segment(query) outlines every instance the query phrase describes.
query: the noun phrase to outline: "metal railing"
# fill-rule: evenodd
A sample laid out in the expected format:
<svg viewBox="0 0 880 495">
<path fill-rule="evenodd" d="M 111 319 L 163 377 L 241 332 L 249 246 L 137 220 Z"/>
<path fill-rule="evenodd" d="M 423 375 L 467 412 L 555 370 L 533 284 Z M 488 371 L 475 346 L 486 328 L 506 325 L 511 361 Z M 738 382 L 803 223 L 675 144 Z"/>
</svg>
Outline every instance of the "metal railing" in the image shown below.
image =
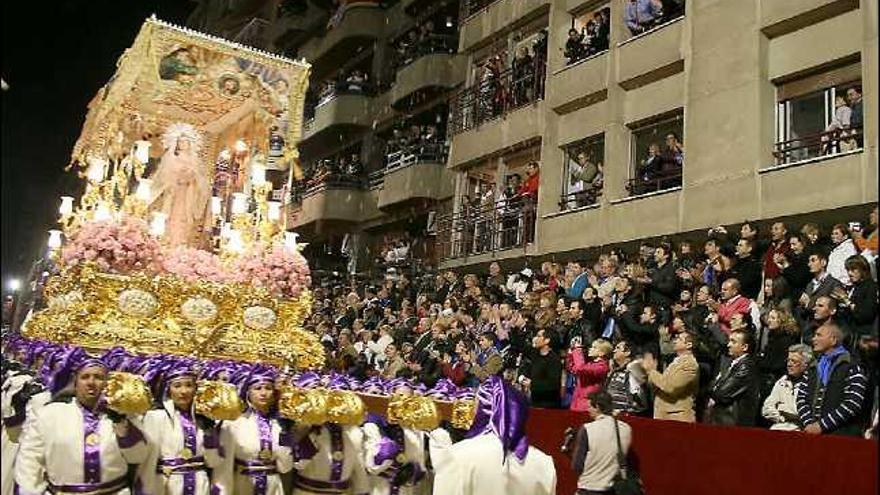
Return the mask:
<svg viewBox="0 0 880 495">
<path fill-rule="evenodd" d="M 584 190 L 571 192 L 561 195 L 559 205 L 560 211 L 569 210 L 594 205 L 598 203 L 599 199 L 602 195 L 602 186 L 594 187 L 592 185 Z"/>
<path fill-rule="evenodd" d="M 862 148 L 863 144 L 863 130 L 860 126 L 843 129 L 838 129 L 807 135 L 784 141 L 775 144 L 774 155 L 777 165 L 791 163 L 827 155 L 833 155 Z"/>
<path fill-rule="evenodd" d="M 498 0 L 461 0 L 461 18 L 464 19 L 476 14 Z"/>
<path fill-rule="evenodd" d="M 535 218 L 535 204 L 529 197 L 522 197 L 480 206 L 464 205 L 459 212 L 441 214 L 436 217 L 436 247 L 438 255 L 443 260 L 517 248 L 523 248 L 534 240 Z"/>
<path fill-rule="evenodd" d="M 406 146 L 387 153 L 385 159 L 385 170 L 388 172 L 416 164 L 421 163 L 445 163 L 448 153 L 448 149 L 444 142 L 425 142 Z"/>
<path fill-rule="evenodd" d="M 519 108 L 544 98 L 545 65 L 542 59 L 534 59 L 530 71 L 527 67 L 515 71 L 511 68 L 490 76 L 481 78 L 479 82 L 452 95 L 450 103 L 450 111 L 449 134 L 453 135 L 470 130 Z"/>
<path fill-rule="evenodd" d="M 454 53 L 457 51 L 458 39 L 456 35 L 431 34 L 423 38 L 418 40 L 414 45 L 407 46 L 403 53 L 398 55 L 395 66 L 395 70 L 399 71 L 424 56 L 439 53 Z"/>
<path fill-rule="evenodd" d="M 628 180 L 625 187 L 631 196 L 651 193 L 682 186 L 682 168 L 676 169 L 652 174 L 647 176 L 635 177 Z"/>
</svg>

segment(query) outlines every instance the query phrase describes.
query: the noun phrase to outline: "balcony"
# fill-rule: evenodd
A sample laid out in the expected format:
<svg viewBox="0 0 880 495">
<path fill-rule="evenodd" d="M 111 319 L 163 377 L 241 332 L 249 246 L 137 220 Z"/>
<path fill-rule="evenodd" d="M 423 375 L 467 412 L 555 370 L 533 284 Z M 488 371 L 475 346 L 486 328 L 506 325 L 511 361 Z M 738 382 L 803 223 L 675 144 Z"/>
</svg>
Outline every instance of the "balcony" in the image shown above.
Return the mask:
<svg viewBox="0 0 880 495">
<path fill-rule="evenodd" d="M 307 41 L 311 33 L 326 24 L 330 14 L 327 10 L 318 7 L 310 2 L 305 10 L 282 11 L 268 29 L 267 37 L 277 48 L 286 49 L 298 46 Z"/>
<path fill-rule="evenodd" d="M 497 256 L 499 252 L 506 252 L 526 249 L 528 245 L 534 241 L 535 227 L 535 205 L 527 197 L 513 201 L 492 203 L 485 205 L 462 205 L 459 212 L 438 215 L 436 222 L 437 228 L 436 247 L 440 258 L 446 260 L 476 256 L 489 258 Z"/>
<path fill-rule="evenodd" d="M 369 190 L 365 181 L 348 179 L 339 175 L 339 177 L 329 177 L 319 184 L 304 190 L 296 191 L 293 195 L 293 203 L 288 210 L 288 227 L 296 229 L 304 229 L 308 231 L 320 231 L 336 225 L 347 225 L 360 222 L 375 215 L 376 207 L 374 196 Z"/>
<path fill-rule="evenodd" d="M 382 35 L 385 25 L 385 11 L 377 5 L 369 4 L 355 4 L 347 7 L 344 14 L 336 26 L 328 30 L 323 37 L 315 37 L 301 47 L 298 54 L 312 64 L 314 74 L 324 74 L 341 65 L 355 53 L 359 52 L 371 44 Z"/>
<path fill-rule="evenodd" d="M 460 37 L 459 52 L 468 52 L 481 45 L 491 38 L 506 30 L 532 20 L 549 11 L 550 0 L 464 0 L 461 4 L 462 9 L 460 19 L 463 19 L 460 31 Z"/>
<path fill-rule="evenodd" d="M 447 53 L 431 53 L 419 57 L 399 70 L 396 77 L 396 82 L 392 90 L 391 103 L 396 106 L 403 105 L 422 96 L 426 96 L 430 98 L 431 94 L 457 85 L 464 81 L 465 76 L 466 60 L 465 56 Z"/>
<path fill-rule="evenodd" d="M 678 17 L 643 33 L 628 39 L 618 45 L 619 53 L 617 57 L 616 78 L 621 87 L 627 90 L 635 89 L 684 70 L 682 47 L 682 38 L 684 31 L 684 17 Z"/>
<path fill-rule="evenodd" d="M 609 57 L 606 51 L 579 61 L 554 73 L 548 83 L 551 89 L 547 94 L 548 103 L 558 113 L 567 113 L 573 109 L 580 108 L 604 99 L 606 95 L 606 76 Z"/>
<path fill-rule="evenodd" d="M 335 143 L 339 141 L 339 136 L 356 133 L 369 127 L 372 121 L 371 110 L 372 97 L 364 93 L 340 93 L 333 96 L 316 107 L 314 111 L 314 117 L 304 123 L 303 134 L 301 145 L 310 148 L 319 148 L 330 143 Z"/>
<path fill-rule="evenodd" d="M 387 156 L 383 184 L 379 191 L 378 206 L 381 209 L 400 206 L 404 204 L 429 203 L 453 196 L 454 178 L 451 172 L 446 169 L 446 151 L 441 143 L 424 149 L 411 149 L 395 151 Z"/>
</svg>

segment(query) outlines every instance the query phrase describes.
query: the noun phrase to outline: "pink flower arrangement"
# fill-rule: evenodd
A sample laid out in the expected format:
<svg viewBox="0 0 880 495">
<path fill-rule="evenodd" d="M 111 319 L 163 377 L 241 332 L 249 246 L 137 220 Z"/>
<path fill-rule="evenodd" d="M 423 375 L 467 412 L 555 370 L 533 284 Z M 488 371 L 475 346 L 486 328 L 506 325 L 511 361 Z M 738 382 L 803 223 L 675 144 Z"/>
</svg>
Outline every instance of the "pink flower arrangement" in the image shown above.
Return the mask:
<svg viewBox="0 0 880 495">
<path fill-rule="evenodd" d="M 162 255 L 160 244 L 150 235 L 146 221 L 131 217 L 127 217 L 120 221 L 94 221 L 84 224 L 77 234 L 68 242 L 61 255 L 62 263 L 69 268 L 85 262 L 94 262 L 101 271 L 122 274 L 127 274 L 140 271 L 155 273 L 160 269 Z"/>
<path fill-rule="evenodd" d="M 183 246 L 179 246 L 165 253 L 162 262 L 162 267 L 165 272 L 175 275 L 191 282 L 199 280 L 206 280 L 211 282 L 222 283 L 229 281 L 231 277 L 228 271 L 218 256 L 207 251 Z"/>
<path fill-rule="evenodd" d="M 273 294 L 277 296 L 294 298 L 311 285 L 311 279 L 308 265 L 304 257 L 298 252 L 287 249 L 281 246 L 267 248 L 261 245 L 257 245 L 252 249 L 245 253 L 232 263 L 231 269 L 234 280 L 243 283 L 247 283 L 266 288 Z"/>
</svg>

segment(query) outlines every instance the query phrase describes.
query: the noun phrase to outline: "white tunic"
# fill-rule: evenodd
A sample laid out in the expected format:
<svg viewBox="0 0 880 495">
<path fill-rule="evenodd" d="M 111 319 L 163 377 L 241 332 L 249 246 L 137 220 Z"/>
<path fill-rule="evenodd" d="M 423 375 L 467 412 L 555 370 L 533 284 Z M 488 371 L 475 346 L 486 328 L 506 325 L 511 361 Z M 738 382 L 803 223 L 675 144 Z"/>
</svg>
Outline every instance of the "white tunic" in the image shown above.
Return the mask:
<svg viewBox="0 0 880 495">
<path fill-rule="evenodd" d="M 12 495 L 14 490 L 13 471 L 13 464 L 18 452 L 18 439 L 21 429 L 21 425 L 15 417 L 18 412 L 12 405 L 12 397 L 20 391 L 28 383 L 34 378 L 27 374 L 16 374 L 8 377 L 3 383 L 0 393 L 0 412 L 2 412 L 2 430 L 0 430 L 0 495 Z"/>
<path fill-rule="evenodd" d="M 324 425 L 312 430 L 309 434 L 309 438 L 318 452 L 308 458 L 297 459 L 294 466 L 297 472 L 297 477 L 320 482 L 351 482 L 348 490 L 335 492 L 331 490 L 320 492 L 312 491 L 296 485 L 298 480 L 294 479 L 293 495 L 321 495 L 329 493 L 342 493 L 358 495 L 369 493 L 369 483 L 363 463 L 363 433 L 360 427 L 352 426 Z M 334 462 L 333 455 L 335 450 L 330 429 L 336 429 L 340 431 L 342 450 L 341 467 L 338 476 L 334 476 L 333 469 Z"/>
<path fill-rule="evenodd" d="M 482 495 L 493 494 L 516 495 L 556 495 L 556 473 L 552 459 L 535 447 L 529 447 L 525 461 L 520 463 L 511 451 L 505 459 L 501 442 L 494 434 L 487 434 L 464 440 L 452 445 L 435 431 L 431 432 L 430 454 L 435 473 L 433 493 L 445 495 Z"/>
<path fill-rule="evenodd" d="M 221 431 L 221 443 L 224 453 L 224 461 L 219 469 L 215 470 L 215 479 L 224 493 L 233 493 L 237 495 L 261 495 L 284 495 L 280 474 L 289 472 L 293 467 L 293 460 L 290 447 L 280 445 L 279 440 L 282 430 L 277 420 L 272 418 L 266 419 L 259 418 L 256 412 L 249 410 L 233 421 L 223 423 Z M 242 463 L 257 463 L 274 467 L 275 470 L 252 475 L 243 473 Z M 268 434 L 270 449 L 261 446 L 260 433 L 260 421 L 268 421 Z M 265 488 L 259 488 L 263 483 L 263 476 L 265 480 Z M 263 451 L 267 451 L 261 459 L 261 457 Z"/>
<path fill-rule="evenodd" d="M 0 483 L 2 483 L 2 491 L 0 491 L 0 495 L 12 495 L 14 492 L 14 464 L 17 457 L 20 445 L 19 442 L 23 425 L 7 427 L 4 424 L 0 438 L 0 468 Z M 25 419 L 32 416 L 42 407 L 50 401 L 52 395 L 47 391 L 33 395 L 28 402 L 25 409 Z M 6 409 L 4 400 L 4 410 L 3 417 L 7 419 Z M 10 414 L 15 415 L 11 410 L 11 401 L 10 404 Z"/>
<path fill-rule="evenodd" d="M 188 424 L 187 429 L 194 433 L 195 450 L 189 446 L 194 439 L 185 439 L 183 418 L 180 413 L 172 407 L 168 409 L 157 409 L 149 411 L 143 416 L 143 431 L 151 445 L 151 454 L 147 462 L 141 465 L 138 474 L 138 478 L 144 491 L 151 495 L 184 495 L 185 481 L 193 487 L 193 495 L 206 495 L 210 493 L 211 483 L 207 471 L 203 469 L 186 472 L 175 472 L 169 467 L 167 472 L 162 468 L 178 463 L 187 463 L 188 458 L 201 462 L 209 468 L 219 468 L 223 461 L 217 448 L 206 448 L 204 444 L 205 433 L 192 419 Z"/>
<path fill-rule="evenodd" d="M 149 449 L 136 426 L 129 424 L 125 438 L 118 438 L 112 421 L 103 413 L 96 414 L 95 432 L 87 437 L 85 413 L 76 400 L 68 403 L 51 403 L 43 407 L 27 418 L 21 439 L 19 453 L 15 466 L 15 479 L 21 494 L 32 495 L 46 493 L 49 482 L 55 486 L 106 483 L 125 478 L 129 464 L 140 464 L 146 460 Z M 97 459 L 91 456 L 97 463 L 87 462 L 86 445 L 93 441 L 91 449 L 99 453 Z M 129 490 L 125 488 L 116 493 L 128 494 Z"/>
<path fill-rule="evenodd" d="M 382 475 L 387 474 L 401 461 L 416 464 L 423 474 L 427 472 L 424 445 L 425 433 L 407 428 L 403 428 L 404 445 L 403 458 L 398 460 L 394 459 L 380 459 L 379 464 L 375 462 L 384 436 L 380 428 L 375 423 L 369 422 L 362 427 L 364 434 L 364 465 L 367 472 L 370 476 L 371 495 L 388 495 L 393 491 L 388 479 Z M 422 488 L 426 483 L 424 479 L 415 484 L 400 486 L 397 494 L 402 495 L 414 495 L 424 492 Z"/>
</svg>

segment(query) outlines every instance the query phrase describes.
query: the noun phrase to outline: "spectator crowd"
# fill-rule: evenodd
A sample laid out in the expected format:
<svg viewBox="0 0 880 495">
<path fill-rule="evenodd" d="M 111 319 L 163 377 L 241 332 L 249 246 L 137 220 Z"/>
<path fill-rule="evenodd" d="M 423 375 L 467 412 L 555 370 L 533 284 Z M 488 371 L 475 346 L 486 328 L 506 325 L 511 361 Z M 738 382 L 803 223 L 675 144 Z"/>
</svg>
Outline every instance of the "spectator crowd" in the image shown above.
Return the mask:
<svg viewBox="0 0 880 495">
<path fill-rule="evenodd" d="M 614 411 L 665 419 L 824 433 L 861 434 L 876 420 L 877 285 L 876 281 L 877 211 L 875 207 L 868 223 L 835 224 L 827 233 L 811 222 L 796 231 L 781 221 L 772 224 L 765 236 L 749 221 L 735 231 L 716 226 L 700 241 L 644 243 L 633 254 L 613 247 L 591 261 L 548 262 L 509 273 L 493 262 L 485 274 L 402 270 L 374 283 L 325 284 L 315 289 L 315 309 L 306 326 L 320 335 L 329 356 L 328 366 L 361 379 L 376 375 L 388 378 L 410 378 L 431 387 L 444 377 L 459 385 L 475 385 L 496 374 L 530 395 L 533 406 L 586 411 L 589 394 L 605 390 L 612 397 Z"/>
<path fill-rule="evenodd" d="M 610 33 L 610 8 L 606 7 L 593 13 L 592 18 L 587 21 L 579 32 L 574 26 L 568 32 L 568 36 L 563 52 L 569 66 L 583 59 L 608 50 Z"/>
</svg>

